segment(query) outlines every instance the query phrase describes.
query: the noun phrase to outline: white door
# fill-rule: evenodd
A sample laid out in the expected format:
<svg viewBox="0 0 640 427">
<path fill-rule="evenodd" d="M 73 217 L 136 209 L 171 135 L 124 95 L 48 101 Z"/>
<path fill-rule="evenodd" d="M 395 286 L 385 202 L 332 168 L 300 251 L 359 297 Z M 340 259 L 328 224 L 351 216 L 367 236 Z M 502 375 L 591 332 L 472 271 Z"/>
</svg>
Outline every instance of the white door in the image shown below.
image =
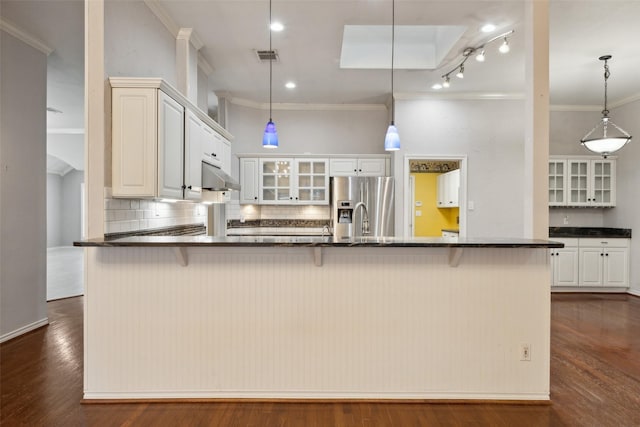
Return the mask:
<svg viewBox="0 0 640 427">
<path fill-rule="evenodd" d="M 240 194 L 240 204 L 257 204 L 259 197 L 258 193 L 259 183 L 259 162 L 258 158 L 242 158 L 240 161 L 240 183 L 241 187 Z"/>
<path fill-rule="evenodd" d="M 201 199 L 202 173 L 202 158 L 204 135 L 203 123 L 197 116 L 188 110 L 187 118 L 187 122 L 185 138 L 185 187 L 185 199 Z"/>
</svg>

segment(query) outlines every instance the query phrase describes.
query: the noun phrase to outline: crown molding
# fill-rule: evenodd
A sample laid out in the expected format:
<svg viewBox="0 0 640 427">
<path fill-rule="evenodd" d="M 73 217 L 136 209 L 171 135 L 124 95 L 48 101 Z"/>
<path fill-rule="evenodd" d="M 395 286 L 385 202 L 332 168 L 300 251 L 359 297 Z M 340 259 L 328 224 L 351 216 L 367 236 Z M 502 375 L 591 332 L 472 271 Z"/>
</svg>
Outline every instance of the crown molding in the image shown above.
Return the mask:
<svg viewBox="0 0 640 427">
<path fill-rule="evenodd" d="M 8 21 L 4 18 L 0 17 L 0 30 L 4 31 L 32 47 L 48 56 L 54 51 L 54 49 L 45 44 L 45 43 L 36 37 L 28 33 L 28 32 L 14 24 Z"/>
<path fill-rule="evenodd" d="M 289 103 L 272 103 L 272 110 L 293 111 L 387 111 L 385 104 L 323 104 Z M 232 97 L 227 93 L 216 93 L 217 96 L 224 97 L 231 103 L 240 106 L 256 109 L 268 110 L 270 107 L 269 103 L 263 103 L 236 97 Z"/>
<path fill-rule="evenodd" d="M 525 99 L 525 93 L 490 93 L 468 92 L 430 93 L 432 92 L 404 93 L 395 93 L 393 97 L 396 100 L 439 100 L 521 100 Z"/>
<path fill-rule="evenodd" d="M 165 27 L 176 39 L 181 38 L 187 38 L 192 43 L 196 50 L 200 50 L 204 45 L 199 36 L 192 29 L 182 28 L 176 23 L 163 6 L 156 0 L 144 0 L 145 4 L 160 21 Z M 192 31 L 188 37 L 184 37 L 183 29 Z"/>
<path fill-rule="evenodd" d="M 628 104 L 636 101 L 640 100 L 640 93 L 636 93 L 636 94 L 630 96 L 622 99 L 618 101 L 611 103 L 609 107 L 612 108 L 617 108 Z"/>
<path fill-rule="evenodd" d="M 198 65 L 205 73 L 208 76 L 212 75 L 214 70 L 213 68 L 200 52 L 198 52 Z"/>
</svg>

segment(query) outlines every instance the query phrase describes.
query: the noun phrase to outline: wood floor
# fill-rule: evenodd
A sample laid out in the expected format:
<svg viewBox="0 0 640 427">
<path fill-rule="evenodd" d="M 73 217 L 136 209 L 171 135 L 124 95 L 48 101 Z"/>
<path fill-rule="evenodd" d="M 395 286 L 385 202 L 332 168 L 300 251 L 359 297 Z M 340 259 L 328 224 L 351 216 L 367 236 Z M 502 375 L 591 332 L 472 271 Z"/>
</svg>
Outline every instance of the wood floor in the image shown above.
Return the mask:
<svg viewBox="0 0 640 427">
<path fill-rule="evenodd" d="M 552 298 L 551 345 L 551 405 L 384 403 L 182 403 L 82 404 L 82 322 L 83 296 L 48 303 L 50 325 L 0 345 L 1 404 L 0 409 L 2 427 L 18 426 L 383 426 L 640 426 L 640 298 L 624 295 L 554 294 Z"/>
</svg>

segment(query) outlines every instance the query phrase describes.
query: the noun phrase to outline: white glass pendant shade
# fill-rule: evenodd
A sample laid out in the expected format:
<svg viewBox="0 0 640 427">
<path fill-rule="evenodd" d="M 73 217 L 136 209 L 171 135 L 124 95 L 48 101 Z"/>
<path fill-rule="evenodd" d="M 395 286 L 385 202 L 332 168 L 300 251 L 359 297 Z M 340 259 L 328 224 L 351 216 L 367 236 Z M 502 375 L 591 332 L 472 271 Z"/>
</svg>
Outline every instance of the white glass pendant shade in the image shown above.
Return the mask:
<svg viewBox="0 0 640 427">
<path fill-rule="evenodd" d="M 601 155 L 605 157 L 619 150 L 627 144 L 632 138 L 630 134 L 610 120 L 607 104 L 607 81 L 610 75 L 608 60 L 612 59 L 611 55 L 604 55 L 598 58 L 604 62 L 604 108 L 602 112 L 603 115 L 599 123 L 580 140 L 581 145 L 590 151 Z"/>
<path fill-rule="evenodd" d="M 396 151 L 400 149 L 400 140 L 397 128 L 392 122 L 387 130 L 384 143 L 385 151 Z"/>
<path fill-rule="evenodd" d="M 263 139 L 263 148 L 278 148 L 278 137 L 276 128 L 275 123 L 270 119 L 265 128 Z"/>
</svg>

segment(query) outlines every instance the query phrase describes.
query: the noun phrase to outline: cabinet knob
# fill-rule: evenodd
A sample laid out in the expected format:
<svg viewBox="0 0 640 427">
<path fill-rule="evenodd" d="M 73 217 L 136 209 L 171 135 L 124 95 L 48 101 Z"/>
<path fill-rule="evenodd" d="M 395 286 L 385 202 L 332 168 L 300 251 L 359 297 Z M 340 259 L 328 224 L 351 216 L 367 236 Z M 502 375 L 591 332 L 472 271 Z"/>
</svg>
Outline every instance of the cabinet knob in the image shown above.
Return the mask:
<svg viewBox="0 0 640 427">
<path fill-rule="evenodd" d="M 186 186 L 183 184 L 181 188 L 182 188 L 182 190 L 186 189 Z M 189 189 L 191 188 L 190 186 Z"/>
<path fill-rule="evenodd" d="M 604 254 L 602 253 L 599 255 L 604 256 Z"/>
<path fill-rule="evenodd" d="M 255 195 L 254 200 L 258 200 L 258 197 L 256 196 Z"/>
<path fill-rule="evenodd" d="M 551 252 L 551 256 L 554 256 L 556 254 L 552 253 Z"/>
<path fill-rule="evenodd" d="M 212 157 L 217 157 L 216 153 L 211 153 Z"/>
<path fill-rule="evenodd" d="M 608 257 L 609 254 L 607 253 L 604 255 Z"/>
<path fill-rule="evenodd" d="M 362 172 L 362 169 L 358 169 L 358 172 Z"/>
<path fill-rule="evenodd" d="M 290 197 L 290 200 L 294 199 L 292 198 L 294 197 Z"/>
<path fill-rule="evenodd" d="M 354 172 L 357 172 L 357 169 L 354 169 Z"/>
</svg>

